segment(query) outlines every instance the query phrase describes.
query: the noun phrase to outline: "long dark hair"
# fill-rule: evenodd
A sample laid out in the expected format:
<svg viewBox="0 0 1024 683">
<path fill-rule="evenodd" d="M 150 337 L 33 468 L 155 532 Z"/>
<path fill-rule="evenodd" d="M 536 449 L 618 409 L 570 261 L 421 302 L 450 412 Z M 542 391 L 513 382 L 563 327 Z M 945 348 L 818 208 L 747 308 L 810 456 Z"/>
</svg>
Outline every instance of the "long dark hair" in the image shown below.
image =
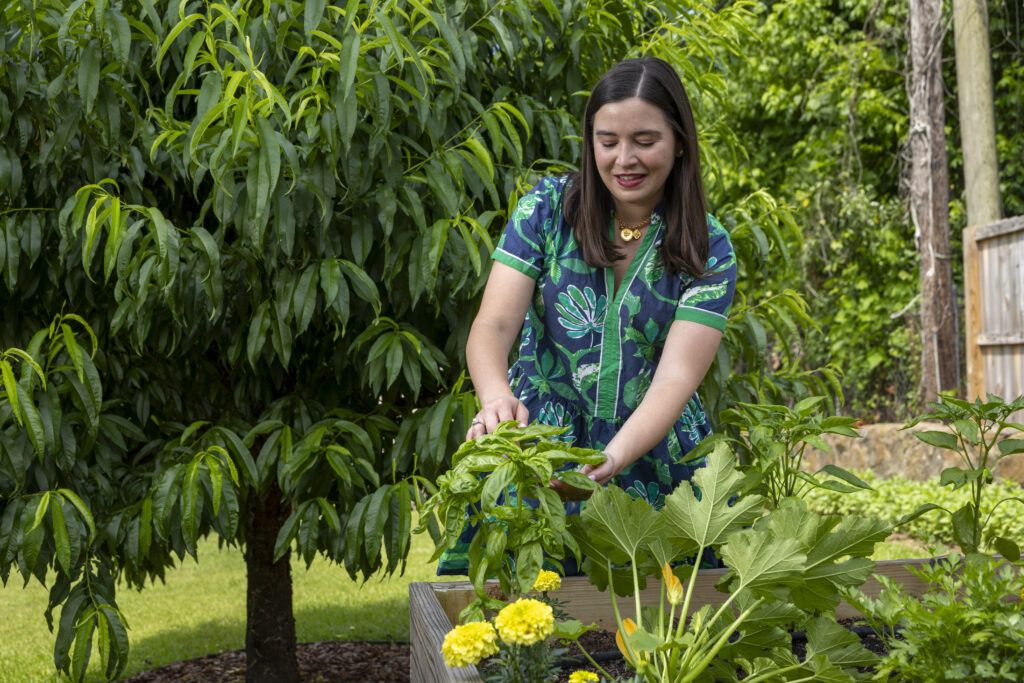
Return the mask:
<svg viewBox="0 0 1024 683">
<path fill-rule="evenodd" d="M 594 119 L 597 111 L 606 104 L 638 97 L 661 109 L 673 130 L 681 150 L 666 181 L 663 200 L 666 233 L 661 246 L 662 260 L 673 274 L 685 273 L 697 278 L 704 273 L 709 249 L 706 202 L 701 178 L 697 132 L 688 98 L 676 71 L 663 60 L 651 56 L 622 61 L 604 74 L 592 91 L 585 110 L 581 169 L 570 178 L 564 201 L 565 216 L 573 228 L 585 261 L 593 267 L 607 267 L 624 257 L 608 234 L 608 222 L 614 208 L 612 196 L 599 175 L 594 154 Z"/>
</svg>

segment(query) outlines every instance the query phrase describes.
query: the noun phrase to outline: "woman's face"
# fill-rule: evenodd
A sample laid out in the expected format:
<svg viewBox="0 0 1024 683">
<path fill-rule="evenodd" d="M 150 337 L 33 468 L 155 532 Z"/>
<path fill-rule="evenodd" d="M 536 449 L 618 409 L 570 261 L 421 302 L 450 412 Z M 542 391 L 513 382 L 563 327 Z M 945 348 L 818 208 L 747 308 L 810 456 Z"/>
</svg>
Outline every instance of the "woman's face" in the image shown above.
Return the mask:
<svg viewBox="0 0 1024 683">
<path fill-rule="evenodd" d="M 601 178 L 612 195 L 619 219 L 625 221 L 643 220 L 663 196 L 665 183 L 681 149 L 674 133 L 662 110 L 647 101 L 634 97 L 604 105 L 595 112 L 593 145 L 596 164 Z"/>
</svg>

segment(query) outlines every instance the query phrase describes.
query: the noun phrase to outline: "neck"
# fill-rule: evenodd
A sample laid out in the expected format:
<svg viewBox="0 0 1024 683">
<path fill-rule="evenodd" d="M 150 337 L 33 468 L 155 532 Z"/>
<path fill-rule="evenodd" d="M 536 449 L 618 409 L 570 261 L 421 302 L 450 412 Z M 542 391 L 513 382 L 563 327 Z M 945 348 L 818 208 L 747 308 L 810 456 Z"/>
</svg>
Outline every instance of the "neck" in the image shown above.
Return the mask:
<svg viewBox="0 0 1024 683">
<path fill-rule="evenodd" d="M 627 224 L 633 224 L 648 219 L 653 214 L 654 206 L 642 206 L 615 202 L 615 217 L 620 223 Z"/>
</svg>

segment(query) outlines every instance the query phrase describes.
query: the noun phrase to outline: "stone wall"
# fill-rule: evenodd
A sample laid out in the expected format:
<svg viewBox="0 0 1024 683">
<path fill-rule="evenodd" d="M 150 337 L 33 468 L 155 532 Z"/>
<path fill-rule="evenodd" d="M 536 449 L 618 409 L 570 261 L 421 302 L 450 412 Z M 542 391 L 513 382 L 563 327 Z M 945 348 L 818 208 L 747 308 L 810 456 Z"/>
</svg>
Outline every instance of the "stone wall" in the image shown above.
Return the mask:
<svg viewBox="0 0 1024 683">
<path fill-rule="evenodd" d="M 912 479 L 923 480 L 938 476 L 945 467 L 963 466 L 956 453 L 929 445 L 914 436 L 915 431 L 944 430 L 945 426 L 935 423 L 921 423 L 913 428 L 904 430 L 902 423 L 877 423 L 863 426 L 857 429 L 863 437 L 857 439 L 831 435 L 825 439 L 832 449 L 831 453 L 810 449 L 805 454 L 805 469 L 813 472 L 830 463 L 852 470 L 871 470 L 881 477 L 889 477 L 898 474 Z M 1024 483 L 1024 453 L 1004 458 L 996 469 L 996 475 Z"/>
</svg>

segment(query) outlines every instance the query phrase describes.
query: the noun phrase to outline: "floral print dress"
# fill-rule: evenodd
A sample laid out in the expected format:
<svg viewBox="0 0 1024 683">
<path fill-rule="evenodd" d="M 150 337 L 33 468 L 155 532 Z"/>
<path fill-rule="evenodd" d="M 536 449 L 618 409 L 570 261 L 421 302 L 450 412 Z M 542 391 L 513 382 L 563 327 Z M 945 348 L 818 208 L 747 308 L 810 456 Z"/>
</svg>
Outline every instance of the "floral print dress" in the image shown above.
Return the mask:
<svg viewBox="0 0 1024 683">
<path fill-rule="evenodd" d="M 568 177 L 546 177 L 519 201 L 492 258 L 537 280 L 520 338 L 518 358 L 509 370 L 510 389 L 526 405 L 532 420 L 569 428 L 562 438 L 584 447 L 603 449 L 642 400 L 653 378 L 671 323 L 684 319 L 724 330 L 735 289 L 736 261 L 728 233 L 714 217 L 708 217 L 709 253 L 703 278 L 669 274 L 662 261 L 659 248 L 664 234 L 664 219 L 657 210 L 617 291 L 612 268 L 592 268 L 583 259 L 572 229 L 562 217 L 562 199 Z M 611 480 L 635 498 L 642 498 L 658 508 L 679 482 L 689 479 L 701 462 L 684 463 L 684 455 L 712 431 L 699 397 L 695 393 L 664 440 Z M 458 545 L 442 554 L 438 573 L 465 573 L 473 529 L 468 527 Z M 579 512 L 579 503 L 566 503 L 568 514 Z"/>
</svg>

